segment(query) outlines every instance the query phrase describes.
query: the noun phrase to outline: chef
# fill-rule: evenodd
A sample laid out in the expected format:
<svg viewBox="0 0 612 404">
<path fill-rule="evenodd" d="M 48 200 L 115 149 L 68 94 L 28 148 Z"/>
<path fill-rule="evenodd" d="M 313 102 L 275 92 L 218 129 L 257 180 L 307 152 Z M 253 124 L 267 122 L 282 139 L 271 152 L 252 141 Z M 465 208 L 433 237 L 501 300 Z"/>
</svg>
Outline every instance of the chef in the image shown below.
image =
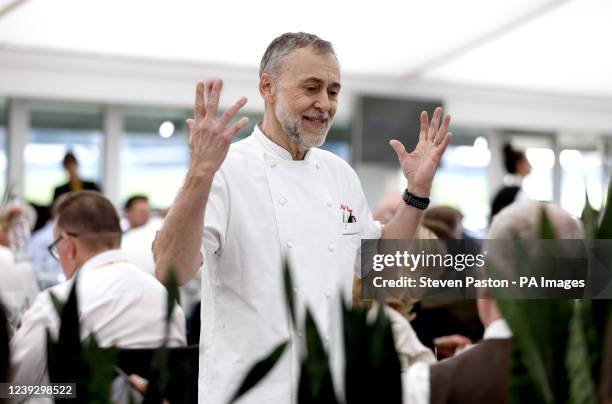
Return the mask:
<svg viewBox="0 0 612 404">
<path fill-rule="evenodd" d="M 250 403 L 295 403 L 304 330 L 293 328 L 286 308 L 282 278 L 283 259 L 287 258 L 292 268 L 295 295 L 301 319 L 306 305 L 311 311 L 329 352 L 335 384 L 341 387 L 342 361 L 340 299 L 349 298 L 360 239 L 412 239 L 423 210 L 427 205 L 432 182 L 441 157 L 450 141 L 449 116 L 442 120 L 442 109 L 437 108 L 430 123 L 426 112 L 421 113 L 420 141 L 410 154 L 398 140 L 389 142 L 397 155 L 408 184 L 403 203 L 393 218 L 384 228 L 373 219 L 355 171 L 339 157 L 318 148 L 323 143 L 335 115 L 341 87 L 340 67 L 331 43 L 308 33 L 286 33 L 273 40 L 261 60 L 259 91 L 265 103 L 264 121 L 257 124 L 250 137 L 230 145 L 233 138 L 247 123 L 246 117 L 229 124 L 248 100 L 243 97 L 219 117 L 218 108 L 222 80 L 197 84 L 194 117 L 188 120 L 191 163 L 183 185 L 153 245 L 157 278 L 166 282 L 170 266 L 174 267 L 180 284 L 187 281 L 202 267 L 202 301 L 199 382 L 199 403 L 225 403 L 234 392 L 250 368 L 283 340 L 292 342 L 270 374 L 240 401 Z"/>
</svg>

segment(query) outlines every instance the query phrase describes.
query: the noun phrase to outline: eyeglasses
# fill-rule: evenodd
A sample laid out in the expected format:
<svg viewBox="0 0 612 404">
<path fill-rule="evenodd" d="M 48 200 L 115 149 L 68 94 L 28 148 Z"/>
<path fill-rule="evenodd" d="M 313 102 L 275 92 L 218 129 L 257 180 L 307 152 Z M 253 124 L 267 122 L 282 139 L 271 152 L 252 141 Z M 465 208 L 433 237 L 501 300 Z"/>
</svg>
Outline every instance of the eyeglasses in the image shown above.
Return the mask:
<svg viewBox="0 0 612 404">
<path fill-rule="evenodd" d="M 57 246 L 59 243 L 64 237 L 65 236 L 61 235 L 56 239 L 54 240 L 52 244 L 51 244 L 47 247 L 49 252 L 54 259 L 59 260 L 59 253 L 57 249 Z M 78 234 L 70 232 L 65 232 L 65 234 L 69 235 L 69 236 L 77 238 Z"/>
</svg>

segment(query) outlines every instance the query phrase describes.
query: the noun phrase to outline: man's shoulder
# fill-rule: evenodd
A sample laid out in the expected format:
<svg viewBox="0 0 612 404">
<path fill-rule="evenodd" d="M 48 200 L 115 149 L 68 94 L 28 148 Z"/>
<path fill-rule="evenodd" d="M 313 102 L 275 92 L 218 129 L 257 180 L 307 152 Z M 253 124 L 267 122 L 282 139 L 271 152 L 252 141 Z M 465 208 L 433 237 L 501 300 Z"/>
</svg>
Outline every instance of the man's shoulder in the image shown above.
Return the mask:
<svg viewBox="0 0 612 404">
<path fill-rule="evenodd" d="M 232 143 L 230 146 L 228 154 L 226 160 L 231 159 L 242 158 L 254 155 L 256 152 L 254 147 L 254 140 L 255 140 L 253 135 L 251 135 Z"/>
</svg>

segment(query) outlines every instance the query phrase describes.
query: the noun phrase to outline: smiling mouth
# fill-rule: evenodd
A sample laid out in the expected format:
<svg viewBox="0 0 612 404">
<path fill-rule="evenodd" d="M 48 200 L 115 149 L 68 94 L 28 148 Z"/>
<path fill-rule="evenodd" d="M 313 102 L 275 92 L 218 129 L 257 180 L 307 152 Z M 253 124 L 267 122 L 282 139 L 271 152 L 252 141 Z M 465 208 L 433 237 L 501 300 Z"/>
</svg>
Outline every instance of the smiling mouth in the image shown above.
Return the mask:
<svg viewBox="0 0 612 404">
<path fill-rule="evenodd" d="M 327 126 L 328 119 L 324 118 L 314 117 L 303 116 L 303 119 L 316 126 L 324 127 L 328 127 Z"/>
</svg>

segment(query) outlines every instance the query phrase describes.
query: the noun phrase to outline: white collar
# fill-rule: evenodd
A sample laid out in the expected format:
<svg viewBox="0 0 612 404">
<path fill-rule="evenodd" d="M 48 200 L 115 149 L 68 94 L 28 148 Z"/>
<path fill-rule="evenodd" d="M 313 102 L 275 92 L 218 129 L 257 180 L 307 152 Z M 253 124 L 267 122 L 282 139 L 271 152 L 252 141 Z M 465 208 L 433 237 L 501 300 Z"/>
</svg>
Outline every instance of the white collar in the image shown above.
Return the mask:
<svg viewBox="0 0 612 404">
<path fill-rule="evenodd" d="M 103 266 L 111 265 L 118 262 L 127 262 L 127 259 L 123 252 L 119 249 L 114 249 L 105 251 L 94 256 L 85 262 L 81 267 L 80 271 L 91 269 L 99 268 Z"/>
<path fill-rule="evenodd" d="M 520 187 L 521 186 L 523 181 L 523 177 L 520 176 L 515 174 L 505 174 L 503 178 L 503 185 L 508 187 L 511 186 L 516 186 Z"/>
<path fill-rule="evenodd" d="M 508 339 L 513 336 L 512 332 L 507 323 L 504 319 L 499 319 L 492 322 L 484 331 L 483 340 L 492 339 Z"/>
<path fill-rule="evenodd" d="M 265 135 L 259 127 L 259 124 L 256 124 L 253 131 L 253 135 L 263 147 L 267 152 L 274 156 L 284 160 L 289 160 L 293 161 L 293 158 L 290 152 L 284 148 L 273 141 Z M 304 160 L 308 160 L 310 153 L 311 149 L 309 149 L 306 154 Z"/>
</svg>

